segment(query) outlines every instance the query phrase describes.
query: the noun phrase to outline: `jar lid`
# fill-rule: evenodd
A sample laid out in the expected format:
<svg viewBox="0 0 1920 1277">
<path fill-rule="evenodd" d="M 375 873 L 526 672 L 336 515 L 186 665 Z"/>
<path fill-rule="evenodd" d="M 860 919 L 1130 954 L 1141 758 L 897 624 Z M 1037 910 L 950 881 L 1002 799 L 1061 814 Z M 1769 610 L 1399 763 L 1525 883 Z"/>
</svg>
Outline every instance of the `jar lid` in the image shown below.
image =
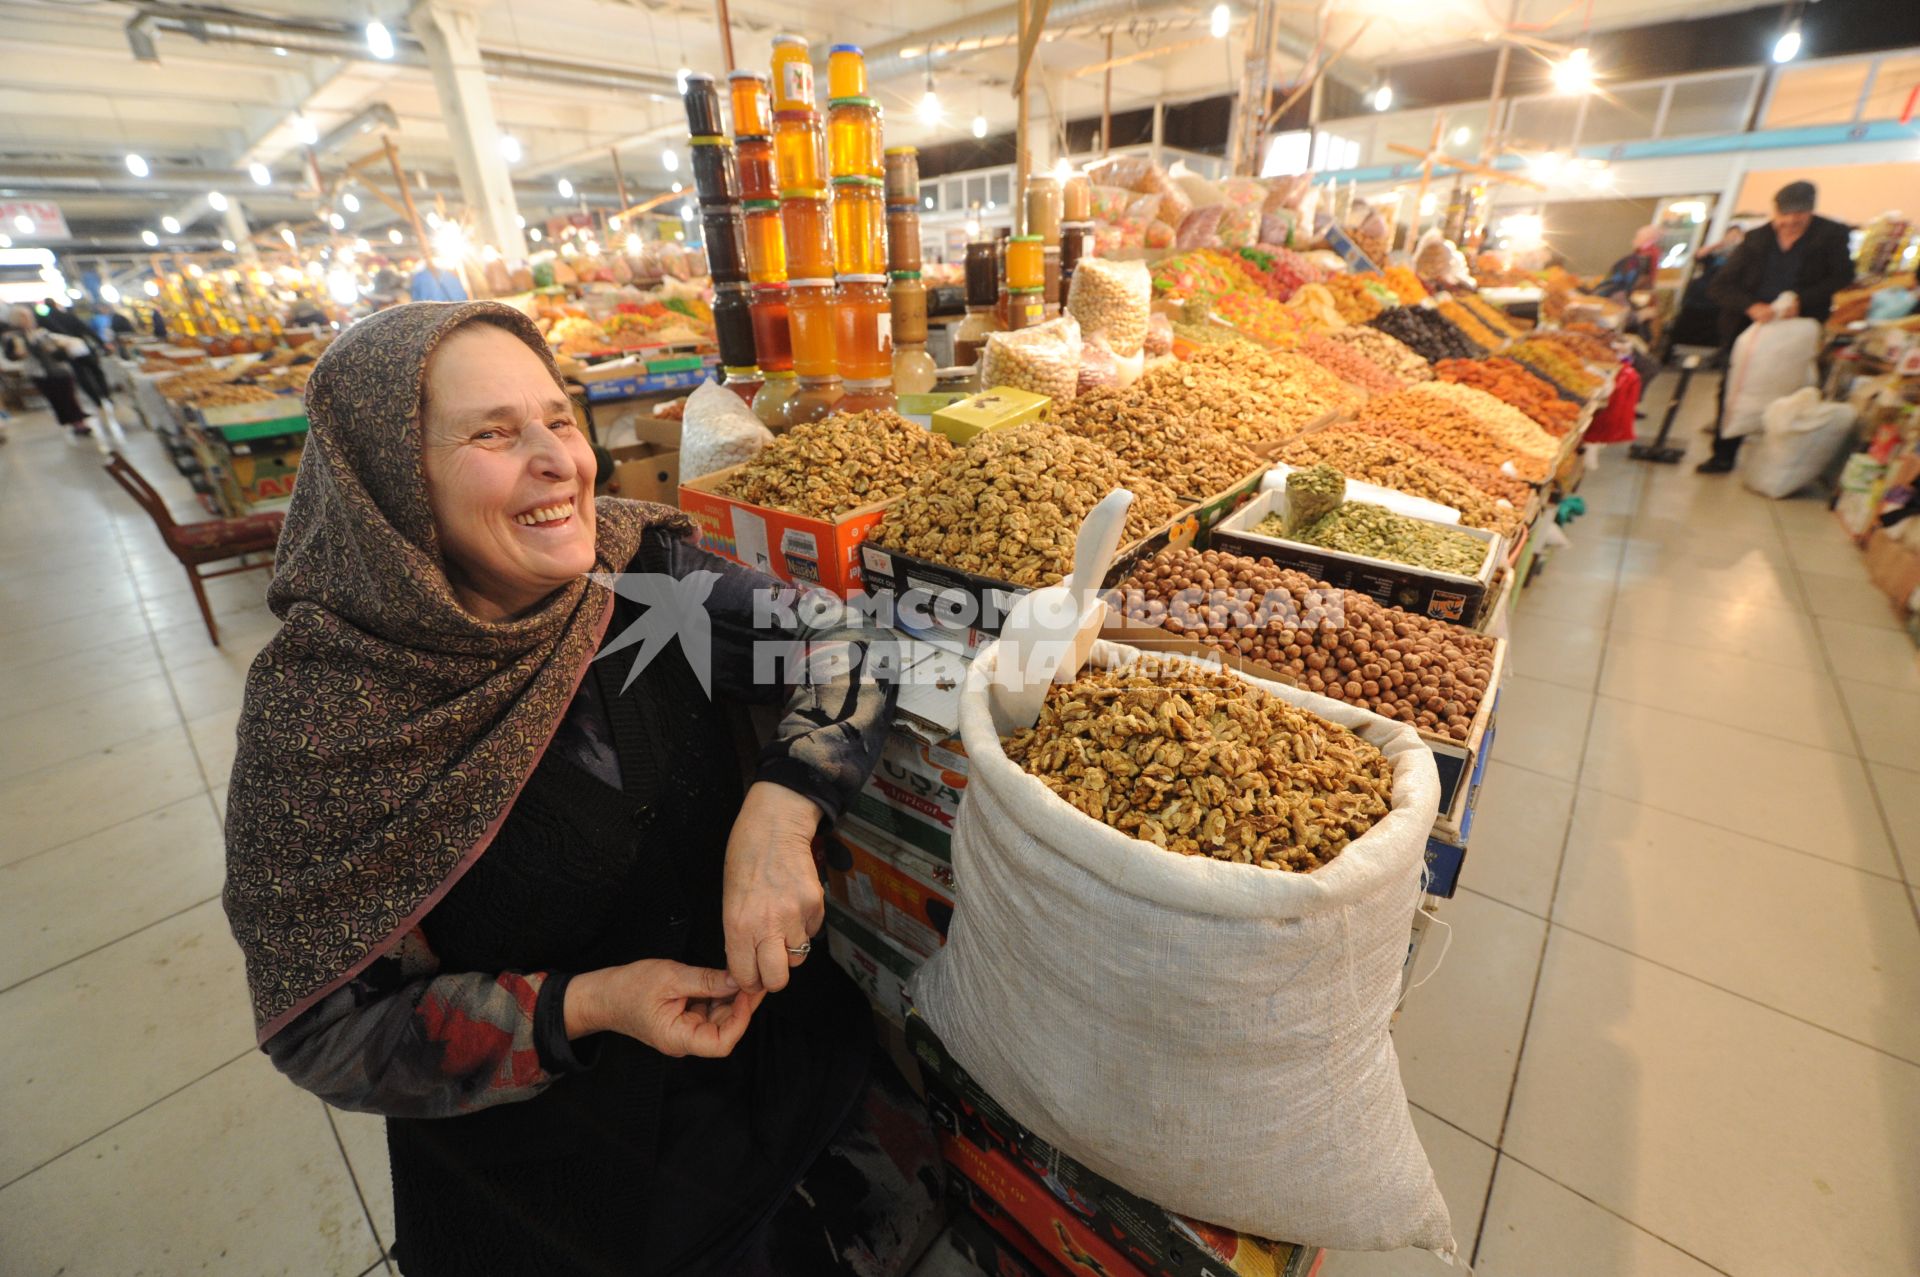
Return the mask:
<svg viewBox="0 0 1920 1277">
<path fill-rule="evenodd" d="M 727 140 L 724 136 L 716 135 L 694 135 L 689 138 L 689 144 L 693 147 L 712 147 L 727 146 Z"/>
<path fill-rule="evenodd" d="M 1044 242 L 1043 237 L 1039 235 L 1014 235 L 1010 237 L 1010 243 L 1032 243 L 1039 244 Z"/>
<path fill-rule="evenodd" d="M 920 281 L 923 277 L 923 271 L 895 271 L 890 273 L 893 282 Z"/>
<path fill-rule="evenodd" d="M 870 107 L 879 110 L 879 105 L 876 99 L 864 96 L 830 98 L 828 103 L 829 108 L 844 106 Z"/>
<path fill-rule="evenodd" d="M 843 274 L 838 276 L 839 282 L 845 284 L 860 284 L 883 283 L 887 282 L 887 276 L 883 274 Z"/>
<path fill-rule="evenodd" d="M 743 151 L 750 147 L 769 147 L 772 139 L 767 135 L 736 135 L 734 142 L 737 150 Z"/>
<path fill-rule="evenodd" d="M 911 202 L 891 202 L 886 205 L 889 215 L 917 215 L 923 205 L 917 201 Z"/>
<path fill-rule="evenodd" d="M 917 155 L 917 146 L 911 145 L 899 145 L 883 149 L 883 156 L 904 155 Z"/>
<path fill-rule="evenodd" d="M 795 34 L 783 33 L 773 36 L 771 43 L 776 46 L 786 46 L 804 49 L 809 48 L 809 42 L 805 37 Z"/>
<path fill-rule="evenodd" d="M 870 189 L 879 188 L 884 185 L 883 179 L 860 175 L 850 175 L 831 178 L 831 183 L 833 187 L 865 188 Z"/>
<path fill-rule="evenodd" d="M 716 294 L 723 293 L 747 293 L 751 286 L 744 282 L 718 282 L 714 286 Z"/>
<path fill-rule="evenodd" d="M 809 287 L 813 288 L 830 289 L 834 282 L 831 278 L 804 278 L 790 280 L 789 285 L 794 288 Z"/>
<path fill-rule="evenodd" d="M 849 43 L 837 43 L 830 46 L 829 53 L 846 53 L 863 54 L 860 46 Z"/>
<path fill-rule="evenodd" d="M 728 74 L 729 81 L 741 81 L 748 80 L 757 81 L 764 84 L 769 82 L 769 76 L 754 71 L 741 69 L 733 71 Z"/>
<path fill-rule="evenodd" d="M 824 188 L 783 188 L 780 192 L 781 201 L 796 200 L 817 200 L 824 201 L 829 198 L 829 191 Z"/>
<path fill-rule="evenodd" d="M 817 110 L 811 107 L 805 108 L 784 108 L 776 110 L 773 114 L 776 122 L 797 122 L 817 124 L 819 118 Z"/>
<path fill-rule="evenodd" d="M 723 372 L 730 378 L 739 377 L 744 379 L 747 374 L 759 377 L 760 371 L 757 365 L 746 365 L 742 366 L 730 365 L 722 365 Z"/>
<path fill-rule="evenodd" d="M 785 292 L 789 285 L 784 282 L 765 282 L 752 284 L 751 288 L 754 293 L 759 293 L 764 291 Z"/>
<path fill-rule="evenodd" d="M 793 370 L 789 369 L 768 369 L 764 371 L 764 377 L 769 380 L 785 378 L 792 378 L 796 376 Z"/>
<path fill-rule="evenodd" d="M 1012 288 L 1008 290 L 1010 297 L 1037 297 L 1046 291 L 1043 286 L 1033 288 Z"/>
<path fill-rule="evenodd" d="M 692 84 L 696 82 L 709 83 L 713 83 L 714 78 L 711 74 L 702 72 L 694 72 L 690 71 L 684 76 L 686 83 Z"/>
<path fill-rule="evenodd" d="M 740 219 L 743 215 L 739 205 L 731 202 L 707 203 L 703 201 L 700 205 L 702 218 L 708 220 L 722 219 L 729 221 Z"/>
<path fill-rule="evenodd" d="M 746 200 L 743 206 L 748 212 L 765 211 L 777 211 L 779 205 L 777 200 L 767 199 Z"/>
</svg>

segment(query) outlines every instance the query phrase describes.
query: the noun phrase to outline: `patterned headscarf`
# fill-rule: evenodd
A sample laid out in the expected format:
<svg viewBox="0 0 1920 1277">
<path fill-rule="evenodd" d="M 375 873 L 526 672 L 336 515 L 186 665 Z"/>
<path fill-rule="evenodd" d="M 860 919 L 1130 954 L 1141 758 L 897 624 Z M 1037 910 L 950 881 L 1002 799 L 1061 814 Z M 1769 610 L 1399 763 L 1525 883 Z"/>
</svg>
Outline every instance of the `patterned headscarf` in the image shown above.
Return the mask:
<svg viewBox="0 0 1920 1277">
<path fill-rule="evenodd" d="M 225 909 L 244 955 L 260 1041 L 394 946 L 485 850 L 545 749 L 611 618 L 612 595 L 583 579 L 571 582 L 522 617 L 490 623 L 464 610 L 449 581 L 424 483 L 421 408 L 427 365 L 440 340 L 468 322 L 493 323 L 523 340 L 554 370 L 545 341 L 525 315 L 493 302 L 411 304 L 380 312 L 347 328 L 316 364 L 306 392 L 309 433 L 267 600 L 284 625 L 254 661 L 247 684 L 228 804 Z M 686 516 L 665 506 L 604 498 L 596 501 L 596 571 L 623 571 L 650 526 L 686 533 Z"/>
</svg>

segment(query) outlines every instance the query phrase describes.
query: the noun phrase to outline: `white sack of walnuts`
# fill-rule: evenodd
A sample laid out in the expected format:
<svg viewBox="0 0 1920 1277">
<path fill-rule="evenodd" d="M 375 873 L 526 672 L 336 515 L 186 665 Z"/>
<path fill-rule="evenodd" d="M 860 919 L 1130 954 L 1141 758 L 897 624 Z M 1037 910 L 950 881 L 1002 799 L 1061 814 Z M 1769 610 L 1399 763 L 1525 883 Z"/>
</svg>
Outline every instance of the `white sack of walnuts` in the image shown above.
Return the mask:
<svg viewBox="0 0 1920 1277">
<path fill-rule="evenodd" d="M 959 720 L 971 775 L 953 839 L 955 873 L 965 884 L 945 947 L 913 977 L 912 1001 L 963 1067 L 1023 1125 L 1123 1188 L 1180 1213 L 1255 1234 L 1340 1249 L 1453 1248 L 1449 1217 L 1409 1114 L 1389 1029 L 1440 791 L 1434 761 L 1412 727 L 1294 688 L 1248 678 L 1265 691 L 1357 732 L 1383 752 L 1392 768 L 1392 810 L 1324 867 L 1300 874 L 1171 853 L 1084 815 L 1007 757 L 992 723 L 987 690 L 997 646 L 973 662 Z M 1138 660 L 1138 651 L 1102 641 L 1092 661 Z"/>
</svg>

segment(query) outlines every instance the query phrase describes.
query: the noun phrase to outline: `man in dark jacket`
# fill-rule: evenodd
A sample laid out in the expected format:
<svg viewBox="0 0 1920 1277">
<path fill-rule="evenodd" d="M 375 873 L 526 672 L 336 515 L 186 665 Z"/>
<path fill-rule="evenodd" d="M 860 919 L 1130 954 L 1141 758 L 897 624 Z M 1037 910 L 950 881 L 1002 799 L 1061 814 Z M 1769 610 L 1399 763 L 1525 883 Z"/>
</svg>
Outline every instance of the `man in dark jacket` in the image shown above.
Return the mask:
<svg viewBox="0 0 1920 1277">
<path fill-rule="evenodd" d="M 1815 215 L 1816 187 L 1807 181 L 1795 181 L 1781 188 L 1774 197 L 1775 212 L 1768 225 L 1752 230 L 1713 278 L 1708 294 L 1720 308 L 1721 363 L 1725 366 L 1735 340 L 1749 325 L 1802 316 L 1824 322 L 1830 316 L 1834 294 L 1852 282 L 1854 271 L 1849 249 L 1849 230 L 1844 224 Z M 1726 380 L 1731 370 L 1722 379 L 1712 458 L 1697 467 L 1698 473 L 1726 473 L 1733 468 L 1741 439 L 1724 437 Z M 1774 302 L 1790 292 L 1794 300 L 1778 305 Z"/>
</svg>

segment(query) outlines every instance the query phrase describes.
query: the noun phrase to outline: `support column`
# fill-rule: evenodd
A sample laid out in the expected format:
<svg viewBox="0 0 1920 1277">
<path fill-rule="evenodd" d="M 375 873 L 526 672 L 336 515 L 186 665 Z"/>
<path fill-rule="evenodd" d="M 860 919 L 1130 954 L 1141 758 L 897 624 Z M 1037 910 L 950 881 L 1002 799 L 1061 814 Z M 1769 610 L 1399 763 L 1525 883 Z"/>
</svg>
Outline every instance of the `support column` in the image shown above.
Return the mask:
<svg viewBox="0 0 1920 1277">
<path fill-rule="evenodd" d="M 507 163 L 497 149 L 498 130 L 480 58 L 477 15 L 470 0 L 423 0 L 410 12 L 411 29 L 425 48 L 453 152 L 463 199 L 476 215 L 480 237 L 511 261 L 524 260 L 528 254 Z"/>
<path fill-rule="evenodd" d="M 1165 108 L 1164 100 L 1156 100 L 1152 108 L 1151 127 L 1151 143 L 1150 158 L 1155 165 L 1161 165 L 1164 140 Z"/>
<path fill-rule="evenodd" d="M 250 227 L 240 202 L 237 198 L 230 196 L 227 209 L 221 214 L 227 237 L 234 242 L 239 259 L 250 268 L 258 263 L 258 250 L 252 239 Z"/>
</svg>

